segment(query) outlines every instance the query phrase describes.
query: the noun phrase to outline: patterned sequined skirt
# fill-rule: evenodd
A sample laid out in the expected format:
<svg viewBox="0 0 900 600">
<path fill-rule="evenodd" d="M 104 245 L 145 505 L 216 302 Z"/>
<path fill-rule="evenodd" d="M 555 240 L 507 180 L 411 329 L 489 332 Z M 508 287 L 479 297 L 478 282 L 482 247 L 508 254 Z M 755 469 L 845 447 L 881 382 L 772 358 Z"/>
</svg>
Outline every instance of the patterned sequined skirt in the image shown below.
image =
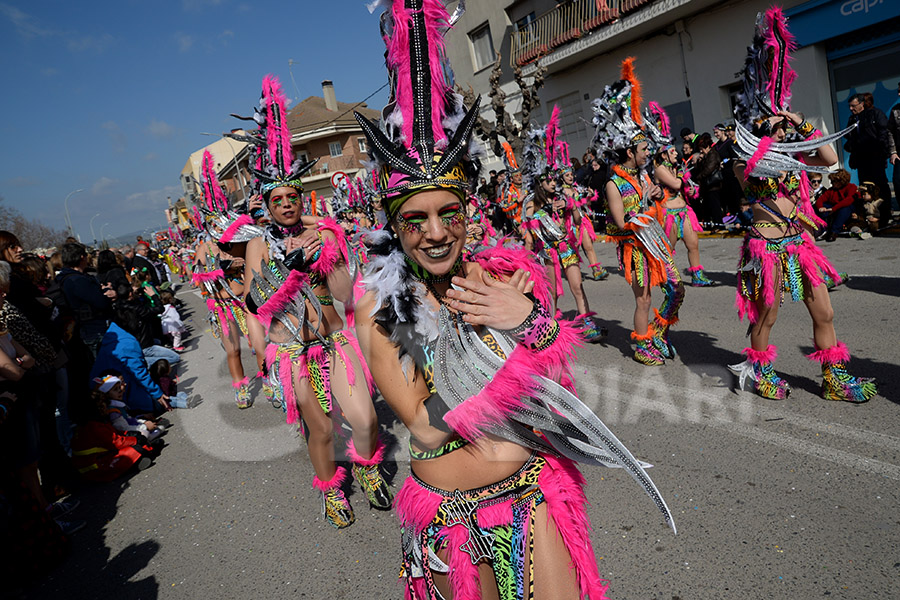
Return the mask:
<svg viewBox="0 0 900 600">
<path fill-rule="evenodd" d="M 347 393 L 352 394 L 356 381 L 356 370 L 347 352 L 348 348 L 360 363 L 370 394 L 374 393 L 371 375 L 356 338 L 348 329 L 329 333 L 324 339 L 301 343 L 269 344 L 266 350 L 266 362 L 270 372 L 275 372 L 284 394 L 288 424 L 299 423 L 300 416 L 294 389 L 294 373 L 300 379 L 306 379 L 323 411 L 328 415 L 334 408 L 334 399 L 332 391 L 332 362 L 341 364 L 345 370 L 346 380 L 350 388 Z"/>
<path fill-rule="evenodd" d="M 439 600 L 443 598 L 434 584 L 434 573 L 448 574 L 454 598 L 474 596 L 464 592 L 478 589 L 478 563 L 491 565 L 501 600 L 523 600 L 533 597 L 534 579 L 533 551 L 536 507 L 547 502 L 548 519 L 553 520 L 572 558 L 583 597 L 602 600 L 607 586 L 600 578 L 588 535 L 590 526 L 585 510 L 586 500 L 582 491 L 584 480 L 571 461 L 534 454 L 517 472 L 501 481 L 478 489 L 449 491 L 436 488 L 411 475 L 396 496 L 395 505 L 402 524 L 403 564 L 401 575 L 406 584 L 407 597 L 416 600 Z"/>
<path fill-rule="evenodd" d="M 232 298 L 224 299 L 207 297 L 206 301 L 209 312 L 208 318 L 210 323 L 213 334 L 218 339 L 229 336 L 231 331 L 229 324 L 236 324 L 241 334 L 248 335 L 248 330 L 245 315 L 245 306 L 243 302 Z"/>
<path fill-rule="evenodd" d="M 738 267 L 736 304 L 741 319 L 747 316 L 752 324 L 758 320 L 758 303 L 761 299 L 766 306 L 781 305 L 788 296 L 795 302 L 808 298 L 812 289 L 822 284 L 826 274 L 839 284 L 840 276 L 808 233 L 797 234 L 777 239 L 766 239 L 750 234 L 745 237 Z"/>
</svg>

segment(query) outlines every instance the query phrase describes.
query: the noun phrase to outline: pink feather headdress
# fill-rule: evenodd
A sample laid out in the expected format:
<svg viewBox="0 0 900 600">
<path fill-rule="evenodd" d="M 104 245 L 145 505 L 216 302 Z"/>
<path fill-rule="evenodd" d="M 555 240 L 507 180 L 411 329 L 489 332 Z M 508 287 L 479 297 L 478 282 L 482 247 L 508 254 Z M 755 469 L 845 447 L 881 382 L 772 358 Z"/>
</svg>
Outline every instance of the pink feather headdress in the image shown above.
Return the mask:
<svg viewBox="0 0 900 600">
<path fill-rule="evenodd" d="M 464 196 L 470 181 L 478 171 L 469 143 L 477 116 L 480 97 L 469 111 L 463 106 L 462 97 L 453 91 L 453 75 L 446 58 L 444 35 L 461 15 L 462 1 L 452 17 L 441 0 L 391 0 L 390 7 L 381 17 L 381 32 L 386 45 L 386 64 L 390 73 L 391 95 L 381 127 L 356 112 L 356 117 L 368 140 L 370 151 L 378 169 L 385 210 L 392 216 L 413 192 L 426 189 L 451 189 Z"/>
</svg>

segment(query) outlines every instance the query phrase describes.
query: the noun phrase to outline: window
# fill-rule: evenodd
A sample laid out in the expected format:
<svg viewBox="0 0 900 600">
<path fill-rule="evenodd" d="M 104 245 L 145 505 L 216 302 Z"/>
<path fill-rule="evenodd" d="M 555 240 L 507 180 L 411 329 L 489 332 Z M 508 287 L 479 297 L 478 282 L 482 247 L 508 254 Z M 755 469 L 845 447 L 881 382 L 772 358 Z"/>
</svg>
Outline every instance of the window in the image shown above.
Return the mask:
<svg viewBox="0 0 900 600">
<path fill-rule="evenodd" d="M 300 151 L 296 152 L 296 157 L 303 162 L 307 162 L 309 161 L 309 157 L 307 151 L 303 150 L 305 151 Z"/>
<path fill-rule="evenodd" d="M 361 153 L 367 153 L 368 151 L 366 142 L 366 138 L 362 137 L 357 138 L 357 139 L 359 151 Z"/>
<path fill-rule="evenodd" d="M 339 142 L 329 142 L 329 152 L 331 157 L 337 157 L 342 156 L 342 144 Z"/>
<path fill-rule="evenodd" d="M 472 46 L 474 70 L 478 71 L 494 63 L 496 59 L 496 55 L 494 50 L 490 32 L 490 28 L 488 22 L 484 24 L 469 34 L 470 41 Z"/>
<path fill-rule="evenodd" d="M 536 31 L 535 21 L 536 21 L 535 13 L 532 12 L 516 21 L 514 25 L 514 34 L 520 47 L 533 43 L 536 39 L 535 31 Z"/>
</svg>

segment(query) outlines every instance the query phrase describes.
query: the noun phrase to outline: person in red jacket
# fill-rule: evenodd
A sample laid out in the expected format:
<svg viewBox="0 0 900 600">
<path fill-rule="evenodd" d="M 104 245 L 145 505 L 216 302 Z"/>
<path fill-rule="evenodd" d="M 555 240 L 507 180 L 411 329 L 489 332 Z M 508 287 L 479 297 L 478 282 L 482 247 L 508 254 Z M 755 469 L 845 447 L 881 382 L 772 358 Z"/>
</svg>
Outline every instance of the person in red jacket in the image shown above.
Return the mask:
<svg viewBox="0 0 900 600">
<path fill-rule="evenodd" d="M 831 242 L 835 241 L 837 235 L 854 212 L 854 203 L 857 198 L 857 185 L 850 183 L 851 175 L 845 170 L 839 169 L 834 173 L 830 175 L 831 187 L 822 192 L 815 204 L 815 209 L 817 213 L 827 224 L 824 234 L 826 241 Z"/>
<path fill-rule="evenodd" d="M 101 398 L 97 404 L 86 408 L 83 421 L 77 428 L 71 443 L 73 465 L 86 480 L 98 482 L 111 482 L 133 469 L 142 470 L 150 466 L 153 460 L 159 453 L 163 444 L 162 440 L 145 443 L 142 437 L 120 434 L 109 421 L 109 405 Z"/>
</svg>

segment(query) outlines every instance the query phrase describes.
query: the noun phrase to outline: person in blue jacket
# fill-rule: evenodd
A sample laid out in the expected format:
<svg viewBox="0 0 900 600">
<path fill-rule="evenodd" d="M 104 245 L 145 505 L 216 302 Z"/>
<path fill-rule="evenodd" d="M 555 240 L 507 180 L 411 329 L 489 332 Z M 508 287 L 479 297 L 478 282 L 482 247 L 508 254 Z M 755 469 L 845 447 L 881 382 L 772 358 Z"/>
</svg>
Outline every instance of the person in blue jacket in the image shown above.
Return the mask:
<svg viewBox="0 0 900 600">
<path fill-rule="evenodd" d="M 138 339 L 114 322 L 109 327 L 102 339 L 97 357 L 90 375 L 92 379 L 107 370 L 113 369 L 121 373 L 127 385 L 124 402 L 132 412 L 140 412 L 161 413 L 172 409 L 169 399 L 151 377 L 147 364 Z"/>
</svg>

